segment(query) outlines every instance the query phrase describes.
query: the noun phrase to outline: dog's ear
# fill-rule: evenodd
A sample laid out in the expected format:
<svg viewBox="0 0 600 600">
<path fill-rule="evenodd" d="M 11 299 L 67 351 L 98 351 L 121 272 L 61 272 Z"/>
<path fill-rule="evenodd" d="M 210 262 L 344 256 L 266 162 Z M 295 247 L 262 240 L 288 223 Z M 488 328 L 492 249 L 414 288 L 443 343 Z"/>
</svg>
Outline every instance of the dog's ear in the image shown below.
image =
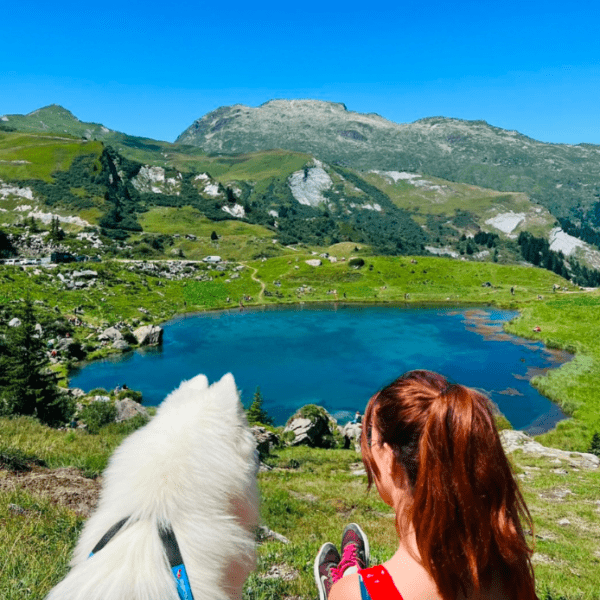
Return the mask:
<svg viewBox="0 0 600 600">
<path fill-rule="evenodd" d="M 244 412 L 240 397 L 239 391 L 236 384 L 232 373 L 227 373 L 218 381 L 212 384 L 209 391 L 214 403 L 232 415 L 237 414 L 238 416 Z"/>
<path fill-rule="evenodd" d="M 189 380 L 181 383 L 180 389 L 185 388 L 186 390 L 201 391 L 205 391 L 208 387 L 208 380 L 206 376 L 202 374 L 200 374 Z"/>
<path fill-rule="evenodd" d="M 205 392 L 208 388 L 208 380 L 205 375 L 200 374 L 191 379 L 182 382 L 179 387 L 169 394 L 161 404 L 159 408 L 159 414 L 163 414 L 172 410 L 180 408 L 189 401 L 195 399 L 200 392 Z"/>
<path fill-rule="evenodd" d="M 212 384 L 211 386 L 211 390 L 218 394 L 224 401 L 234 403 L 236 406 L 239 401 L 239 394 L 233 375 L 230 373 L 226 373 L 219 381 Z"/>
</svg>

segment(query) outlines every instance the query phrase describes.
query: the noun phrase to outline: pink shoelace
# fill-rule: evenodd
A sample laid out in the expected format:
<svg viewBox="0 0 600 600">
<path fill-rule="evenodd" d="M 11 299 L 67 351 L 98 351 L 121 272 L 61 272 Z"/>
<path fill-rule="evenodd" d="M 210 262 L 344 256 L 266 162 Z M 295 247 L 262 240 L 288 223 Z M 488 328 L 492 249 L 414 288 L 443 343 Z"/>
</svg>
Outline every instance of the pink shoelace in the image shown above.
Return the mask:
<svg viewBox="0 0 600 600">
<path fill-rule="evenodd" d="M 333 574 L 332 577 L 334 583 L 341 579 L 345 571 L 349 568 L 353 566 L 358 566 L 358 563 L 356 555 L 356 545 L 351 543 L 346 545 L 342 557 L 338 566 L 332 569 Z"/>
</svg>

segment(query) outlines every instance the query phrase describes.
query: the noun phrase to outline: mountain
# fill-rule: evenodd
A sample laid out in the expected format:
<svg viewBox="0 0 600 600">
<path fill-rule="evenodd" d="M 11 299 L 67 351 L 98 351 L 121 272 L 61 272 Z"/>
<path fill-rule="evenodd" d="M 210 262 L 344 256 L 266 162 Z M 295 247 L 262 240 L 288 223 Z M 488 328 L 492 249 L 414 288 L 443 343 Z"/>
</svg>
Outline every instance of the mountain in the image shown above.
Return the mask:
<svg viewBox="0 0 600 600">
<path fill-rule="evenodd" d="M 26 115 L 5 115 L 0 118 L 0 122 L 4 125 L 21 131 L 63 133 L 88 139 L 105 139 L 115 133 L 102 125 L 94 123 L 86 123 L 81 121 L 67 109 L 61 106 L 54 104 L 36 110 Z"/>
<path fill-rule="evenodd" d="M 210 153 L 234 154 L 276 148 L 309 153 L 328 163 L 340 164 L 364 171 L 373 169 L 417 173 L 480 186 L 501 191 L 523 192 L 557 216 L 569 218 L 575 223 L 593 216 L 593 226 L 600 226 L 600 214 L 595 214 L 600 192 L 600 146 L 552 144 L 536 141 L 517 132 L 494 127 L 483 121 L 469 121 L 440 117 L 427 118 L 408 124 L 397 124 L 374 114 L 364 114 L 348 111 L 344 104 L 310 100 L 272 100 L 256 108 L 239 105 L 220 108 L 197 120 L 177 138 L 176 142 L 196 146 Z"/>
<path fill-rule="evenodd" d="M 421 160 L 442 151 L 454 160 L 438 164 L 439 170 L 449 170 L 468 155 L 514 151 L 515 142 L 557 149 L 566 154 L 559 172 L 567 174 L 553 190 L 574 189 L 573 179 L 569 179 L 573 147 L 546 145 L 480 122 L 472 123 L 439 118 L 400 127 L 376 115 L 361 115 L 347 111 L 344 105 L 312 101 L 272 101 L 255 110 L 240 106 L 217 110 L 195 124 L 209 142 L 236 132 L 243 146 L 292 146 L 299 141 L 316 145 L 313 154 L 283 149 L 233 153 L 241 148 L 233 144 L 217 153 L 192 145 L 192 132 L 175 143 L 132 137 L 97 124 L 80 122 L 71 112 L 55 104 L 26 115 L 0 116 L 0 209 L 6 226 L 21 225 L 26 217 L 48 221 L 54 214 L 63 222 L 96 227 L 109 238 L 137 244 L 150 254 L 163 253 L 167 241 L 171 252 L 184 252 L 187 257 L 207 255 L 205 245 L 178 241 L 179 228 L 199 238 L 218 232 L 221 247 L 240 257 L 249 239 L 261 240 L 251 255 L 271 256 L 287 252 L 286 245 L 304 243 L 320 250 L 341 242 L 366 245 L 379 254 L 444 254 L 467 259 L 509 262 L 525 260 L 589 284 L 597 275 L 577 274 L 581 266 L 600 268 L 599 202 L 588 198 L 588 209 L 581 197 L 568 203 L 565 218 L 552 202 L 536 201 L 534 195 L 543 189 L 538 170 L 531 170 L 528 182 L 537 182 L 531 194 L 504 190 L 500 184 L 489 188 L 429 174 L 423 169 L 402 170 L 391 149 L 403 137 L 410 141 L 418 124 L 423 132 L 410 157 L 405 143 L 406 160 Z M 448 127 L 465 129 L 464 140 L 449 138 Z M 504 163 L 509 182 L 522 180 Z M 440 149 L 431 131 L 439 138 L 444 132 L 446 149 Z M 331 135 L 312 140 L 319 130 L 329 129 Z M 350 159 L 362 160 L 362 168 L 352 167 Z M 388 153 L 373 145 L 377 138 Z M 243 231 L 243 243 L 232 234 Z M 364 145 L 364 153 L 352 148 L 357 144 Z M 533 150 L 531 161 L 542 159 Z M 331 161 L 322 159 L 330 151 Z"/>
</svg>

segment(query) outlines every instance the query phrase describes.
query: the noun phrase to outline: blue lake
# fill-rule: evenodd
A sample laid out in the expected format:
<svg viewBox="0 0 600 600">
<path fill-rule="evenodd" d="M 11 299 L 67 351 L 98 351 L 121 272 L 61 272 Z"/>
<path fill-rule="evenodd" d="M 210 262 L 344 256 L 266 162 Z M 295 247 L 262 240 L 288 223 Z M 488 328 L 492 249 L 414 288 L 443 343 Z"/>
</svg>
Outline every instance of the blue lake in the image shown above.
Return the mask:
<svg viewBox="0 0 600 600">
<path fill-rule="evenodd" d="M 228 372 L 233 373 L 245 404 L 250 404 L 256 387 L 260 386 L 266 409 L 280 425 L 300 406 L 310 403 L 322 405 L 343 424 L 357 410 L 362 411 L 372 394 L 407 370 L 422 368 L 436 371 L 459 383 L 479 389 L 494 401 L 516 429 L 524 429 L 533 435 L 549 429 L 565 416 L 558 407 L 542 396 L 528 383 L 531 376 L 557 366 L 569 359 L 569 355 L 545 349 L 542 344 L 507 335 L 502 330 L 503 323 L 515 317 L 517 313 L 487 308 L 477 309 L 407 308 L 395 306 L 304 305 L 291 307 L 254 310 L 236 310 L 197 314 L 175 319 L 164 325 L 164 343 L 161 349 L 140 350 L 86 365 L 71 374 L 70 385 L 88 391 L 97 387 L 108 389 L 124 384 L 143 393 L 144 405 L 156 405 L 182 381 L 200 373 L 206 374 L 211 382 Z"/>
</svg>

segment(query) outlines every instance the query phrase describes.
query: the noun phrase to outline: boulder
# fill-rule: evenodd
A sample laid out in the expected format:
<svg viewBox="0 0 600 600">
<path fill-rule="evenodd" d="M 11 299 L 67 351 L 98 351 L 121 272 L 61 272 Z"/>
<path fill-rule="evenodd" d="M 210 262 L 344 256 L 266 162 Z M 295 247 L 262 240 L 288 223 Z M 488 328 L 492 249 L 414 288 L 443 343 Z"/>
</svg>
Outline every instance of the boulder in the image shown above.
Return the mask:
<svg viewBox="0 0 600 600">
<path fill-rule="evenodd" d="M 9 327 L 19 327 L 21 324 L 21 320 L 16 317 L 12 319 L 11 319 L 8 324 Z"/>
<path fill-rule="evenodd" d="M 322 261 L 319 259 L 310 259 L 305 261 L 309 266 L 318 267 L 322 266 Z"/>
<path fill-rule="evenodd" d="M 139 328 L 134 331 L 133 334 L 137 340 L 140 346 L 149 345 L 158 345 L 162 344 L 163 330 L 160 326 L 151 325 L 147 325 Z"/>
<path fill-rule="evenodd" d="M 117 415 L 115 419 L 116 422 L 120 422 L 132 419 L 138 415 L 142 415 L 147 418 L 149 418 L 148 411 L 137 402 L 129 398 L 123 398 L 125 399 L 115 401 L 115 406 L 117 410 Z"/>
<path fill-rule="evenodd" d="M 69 358 L 73 358 L 79 360 L 85 357 L 85 353 L 82 347 L 81 343 L 77 341 L 70 337 L 58 338 L 54 344 L 54 348 L 65 356 Z"/>
<path fill-rule="evenodd" d="M 126 351 L 130 349 L 130 345 L 123 339 L 116 339 L 112 344 L 112 348 L 123 351 Z"/>
<path fill-rule="evenodd" d="M 97 278 L 98 274 L 96 271 L 91 270 L 84 270 L 80 271 L 73 271 L 72 274 L 72 278 L 89 279 Z"/>
<path fill-rule="evenodd" d="M 562 461 L 566 461 L 571 467 L 588 469 L 592 470 L 597 468 L 600 464 L 600 458 L 590 453 L 571 452 L 543 446 L 521 431 L 509 430 L 504 430 L 500 432 L 500 438 L 505 452 L 509 453 L 519 449 L 526 453 L 536 454 L 557 460 L 557 464 Z"/>
<path fill-rule="evenodd" d="M 114 342 L 123 339 L 123 335 L 119 330 L 114 327 L 109 327 L 102 332 L 97 338 L 101 341 L 107 341 Z"/>
<path fill-rule="evenodd" d="M 349 449 L 352 445 L 357 453 L 361 453 L 361 445 L 362 423 L 356 423 L 348 422 L 343 428 L 341 432 L 344 438 L 344 448 Z"/>
<path fill-rule="evenodd" d="M 252 426 L 251 430 L 257 442 L 257 447 L 260 457 L 263 457 L 269 454 L 272 449 L 279 445 L 280 441 L 279 436 L 261 426 Z"/>
<path fill-rule="evenodd" d="M 294 434 L 292 439 L 287 444 L 294 446 L 303 444 L 313 447 L 319 447 L 326 448 L 334 446 L 333 431 L 337 428 L 337 423 L 325 409 L 313 405 L 309 405 L 300 409 L 287 423 L 283 433 L 290 432 Z"/>
<path fill-rule="evenodd" d="M 110 397 L 105 395 L 97 395 L 92 397 L 90 403 L 99 402 L 103 402 L 105 403 L 110 402 Z"/>
</svg>

